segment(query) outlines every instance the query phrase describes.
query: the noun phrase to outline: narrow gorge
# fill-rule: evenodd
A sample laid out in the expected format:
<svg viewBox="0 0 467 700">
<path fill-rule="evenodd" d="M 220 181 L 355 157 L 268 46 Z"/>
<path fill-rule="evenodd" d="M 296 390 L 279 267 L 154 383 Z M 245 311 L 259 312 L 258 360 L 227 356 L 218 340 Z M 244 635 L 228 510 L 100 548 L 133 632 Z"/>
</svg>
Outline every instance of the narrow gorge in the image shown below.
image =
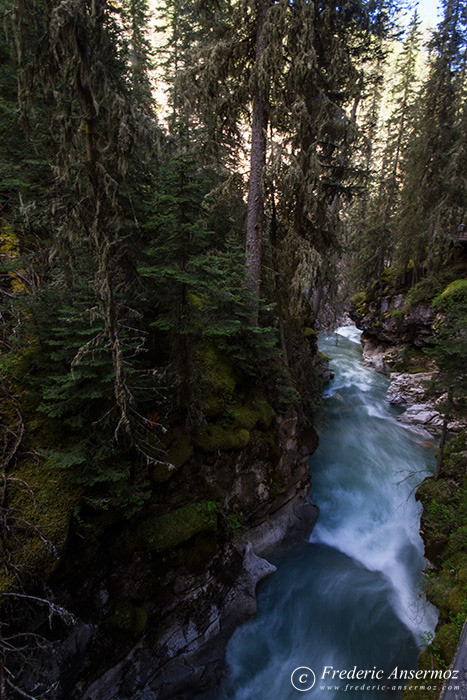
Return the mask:
<svg viewBox="0 0 467 700">
<path fill-rule="evenodd" d="M 309 462 L 313 478 L 313 496 L 321 512 L 309 542 L 271 559 L 279 568 L 260 588 L 258 599 L 259 611 L 257 618 L 236 631 L 228 649 L 230 675 L 219 697 L 240 700 L 256 697 L 266 697 L 276 700 L 297 697 L 289 678 L 296 667 L 310 667 L 319 679 L 306 697 L 315 698 L 363 697 L 360 688 L 350 692 L 345 683 L 320 681 L 324 666 L 331 666 L 336 669 L 384 669 L 384 678 L 396 667 L 401 670 L 417 668 L 417 656 L 436 627 L 438 613 L 423 595 L 424 546 L 419 534 L 421 507 L 413 494 L 433 464 L 434 453 L 417 434 L 399 425 L 396 420 L 398 411 L 390 407 L 385 400 L 389 381 L 363 365 L 359 331 L 353 327 L 345 327 L 322 339 L 320 347 L 330 358 L 335 377 L 326 392 L 324 423 L 318 450 Z M 365 694 L 370 700 L 382 697 L 401 698 L 403 683 L 381 681 Z"/>
</svg>

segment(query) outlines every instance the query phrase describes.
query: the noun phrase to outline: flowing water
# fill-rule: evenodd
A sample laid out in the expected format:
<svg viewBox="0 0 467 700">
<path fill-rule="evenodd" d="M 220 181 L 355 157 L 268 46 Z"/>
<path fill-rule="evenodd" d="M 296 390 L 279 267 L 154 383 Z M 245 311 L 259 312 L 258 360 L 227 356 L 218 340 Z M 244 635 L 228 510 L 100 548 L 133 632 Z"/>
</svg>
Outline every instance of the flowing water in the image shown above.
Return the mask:
<svg viewBox="0 0 467 700">
<path fill-rule="evenodd" d="M 310 461 L 314 500 L 320 508 L 320 515 L 309 542 L 301 544 L 276 558 L 277 572 L 258 587 L 258 617 L 237 630 L 229 643 L 227 658 L 230 669 L 229 676 L 220 693 L 220 700 L 285 700 L 298 698 L 332 700 L 340 698 L 372 700 L 401 697 L 395 679 L 386 684 L 378 679 L 396 669 L 413 669 L 425 634 L 434 631 L 438 612 L 426 602 L 420 588 L 421 574 L 424 565 L 422 540 L 419 535 L 420 505 L 414 500 L 414 489 L 426 474 L 426 465 L 433 462 L 433 452 L 420 444 L 420 438 L 396 422 L 396 411 L 384 401 L 389 381 L 363 365 L 359 331 L 353 327 L 344 327 L 321 340 L 320 349 L 331 357 L 335 377 L 326 391 L 325 426 L 320 432 L 320 446 Z M 367 675 L 366 686 L 362 691 L 362 681 L 332 678 L 332 670 L 351 670 L 354 666 L 380 676 Z M 291 674 L 298 666 L 312 669 L 316 675 L 315 687 L 303 694 L 312 676 L 307 670 L 294 675 L 295 690 L 291 682 Z M 325 666 L 332 667 L 325 679 L 321 679 Z"/>
</svg>

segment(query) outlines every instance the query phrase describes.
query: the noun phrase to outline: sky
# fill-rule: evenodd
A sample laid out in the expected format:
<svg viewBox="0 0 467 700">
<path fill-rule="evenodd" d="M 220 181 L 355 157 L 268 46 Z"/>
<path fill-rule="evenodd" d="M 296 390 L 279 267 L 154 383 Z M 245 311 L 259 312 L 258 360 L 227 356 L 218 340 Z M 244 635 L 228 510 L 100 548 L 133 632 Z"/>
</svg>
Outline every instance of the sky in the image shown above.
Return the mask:
<svg viewBox="0 0 467 700">
<path fill-rule="evenodd" d="M 435 27 L 437 23 L 438 0 L 419 0 L 418 5 L 418 12 L 426 28 L 428 26 Z"/>
<path fill-rule="evenodd" d="M 418 0 L 418 11 L 425 27 L 430 26 L 434 28 L 437 24 L 437 15 L 439 0 Z M 149 7 L 153 10 L 159 5 L 158 0 L 149 0 Z M 410 16 L 412 12 L 407 15 Z"/>
</svg>

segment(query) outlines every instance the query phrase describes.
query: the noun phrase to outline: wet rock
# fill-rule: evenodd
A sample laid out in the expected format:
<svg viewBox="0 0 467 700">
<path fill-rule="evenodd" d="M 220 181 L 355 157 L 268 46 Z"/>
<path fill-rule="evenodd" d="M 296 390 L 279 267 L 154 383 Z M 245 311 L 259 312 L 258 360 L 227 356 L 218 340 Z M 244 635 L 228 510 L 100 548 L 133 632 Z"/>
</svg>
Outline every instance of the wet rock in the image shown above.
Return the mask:
<svg viewBox="0 0 467 700">
<path fill-rule="evenodd" d="M 391 366 L 389 359 L 392 355 L 394 348 L 378 341 L 375 338 L 369 337 L 365 334 L 362 334 L 361 341 L 363 349 L 363 359 L 366 366 L 372 367 L 376 371 L 386 376 L 390 376 Z"/>
<path fill-rule="evenodd" d="M 405 412 L 398 416 L 397 420 L 408 425 L 415 427 L 419 426 L 425 429 L 432 435 L 439 436 L 442 429 L 444 418 L 444 414 L 436 409 L 434 402 L 430 403 L 415 404 L 407 408 Z M 461 420 L 454 420 L 447 423 L 447 427 L 448 431 L 458 433 L 466 428 L 466 422 Z"/>
<path fill-rule="evenodd" d="M 407 406 L 424 402 L 427 400 L 427 384 L 433 377 L 433 373 L 425 372 L 418 373 L 391 373 L 391 382 L 387 394 L 386 399 L 391 405 Z"/>
<path fill-rule="evenodd" d="M 179 699 L 192 697 L 195 690 L 203 692 L 215 686 L 224 667 L 224 648 L 235 627 L 256 612 L 256 601 L 255 592 L 258 583 L 277 569 L 264 559 L 256 555 L 250 543 L 240 543 L 229 548 L 206 574 L 201 585 L 195 588 L 188 585 L 184 596 L 178 595 L 177 605 L 165 621 L 164 630 L 155 640 L 144 638 L 133 647 L 124 659 L 104 673 L 85 690 L 82 700 L 122 700 L 126 698 L 144 697 L 153 700 Z M 225 570 L 231 575 L 223 582 L 219 573 Z"/>
</svg>

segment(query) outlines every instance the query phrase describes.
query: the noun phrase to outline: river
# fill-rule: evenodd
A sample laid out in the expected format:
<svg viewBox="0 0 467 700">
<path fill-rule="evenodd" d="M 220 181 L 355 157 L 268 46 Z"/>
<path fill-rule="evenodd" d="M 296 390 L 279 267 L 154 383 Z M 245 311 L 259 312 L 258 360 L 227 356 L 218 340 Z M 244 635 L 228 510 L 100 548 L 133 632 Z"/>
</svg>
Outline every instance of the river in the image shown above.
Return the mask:
<svg viewBox="0 0 467 700">
<path fill-rule="evenodd" d="M 384 402 L 389 380 L 363 365 L 359 331 L 354 327 L 344 327 L 320 340 L 320 349 L 329 356 L 335 376 L 325 393 L 324 424 L 320 431 L 320 446 L 310 461 L 314 500 L 320 508 L 320 515 L 309 542 L 301 544 L 273 558 L 278 571 L 258 587 L 258 616 L 235 631 L 228 647 L 227 657 L 230 673 L 220 692 L 220 700 L 285 700 L 298 698 L 332 700 L 343 698 L 357 700 L 397 699 L 401 697 L 396 679 L 386 683 L 380 677 L 406 669 L 416 668 L 417 657 L 424 640 L 436 625 L 438 611 L 425 601 L 420 584 L 424 565 L 423 543 L 419 535 L 420 505 L 415 501 L 414 490 L 427 473 L 426 467 L 434 461 L 433 452 L 421 443 L 421 438 L 396 422 L 397 411 Z M 366 681 L 332 677 L 333 671 L 352 672 L 367 671 Z M 297 667 L 305 667 L 291 676 Z"/>
</svg>

